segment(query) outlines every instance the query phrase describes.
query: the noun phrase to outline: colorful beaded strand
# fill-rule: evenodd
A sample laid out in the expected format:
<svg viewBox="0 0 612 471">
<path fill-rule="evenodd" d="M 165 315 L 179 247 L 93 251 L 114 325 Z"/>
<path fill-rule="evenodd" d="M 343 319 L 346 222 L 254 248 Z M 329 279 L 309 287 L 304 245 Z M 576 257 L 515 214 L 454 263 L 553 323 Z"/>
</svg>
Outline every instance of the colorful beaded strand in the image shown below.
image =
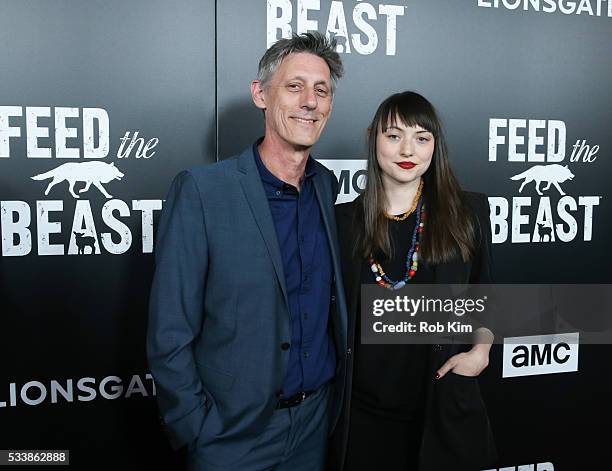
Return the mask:
<svg viewBox="0 0 612 471">
<path fill-rule="evenodd" d="M 418 202 L 416 214 L 416 222 L 412 237 L 412 242 L 406 260 L 406 272 L 402 280 L 394 281 L 386 275 L 380 263 L 376 262 L 372 255 L 369 260 L 372 271 L 378 284 L 388 289 L 397 290 L 401 288 L 414 277 L 418 269 L 418 264 L 420 244 L 425 225 L 426 216 L 425 205 L 421 196 Z"/>
</svg>

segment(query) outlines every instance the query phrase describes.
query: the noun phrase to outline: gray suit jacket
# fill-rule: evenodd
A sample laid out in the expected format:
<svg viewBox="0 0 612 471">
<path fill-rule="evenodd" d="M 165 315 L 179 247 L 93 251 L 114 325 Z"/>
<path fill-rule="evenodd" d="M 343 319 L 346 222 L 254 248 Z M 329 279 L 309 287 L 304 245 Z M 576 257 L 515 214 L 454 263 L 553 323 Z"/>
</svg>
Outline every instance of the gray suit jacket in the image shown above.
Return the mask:
<svg viewBox="0 0 612 471">
<path fill-rule="evenodd" d="M 149 365 L 157 386 L 157 395 L 163 423 L 174 449 L 190 443 L 208 462 L 227 465 L 238 460 L 247 452 L 273 412 L 285 377 L 290 350 L 283 350 L 280 345 L 291 340 L 290 321 L 282 260 L 273 221 L 252 151 L 249 147 L 242 154 L 216 164 L 197 167 L 179 174 L 172 184 L 158 227 L 156 249 L 156 269 L 151 293 L 147 345 Z M 333 205 L 336 195 L 336 181 L 332 173 L 316 162 L 314 185 L 330 247 L 334 272 L 329 327 L 335 343 L 337 358 L 332 425 L 336 423 L 342 397 L 346 363 L 347 319 Z"/>
</svg>

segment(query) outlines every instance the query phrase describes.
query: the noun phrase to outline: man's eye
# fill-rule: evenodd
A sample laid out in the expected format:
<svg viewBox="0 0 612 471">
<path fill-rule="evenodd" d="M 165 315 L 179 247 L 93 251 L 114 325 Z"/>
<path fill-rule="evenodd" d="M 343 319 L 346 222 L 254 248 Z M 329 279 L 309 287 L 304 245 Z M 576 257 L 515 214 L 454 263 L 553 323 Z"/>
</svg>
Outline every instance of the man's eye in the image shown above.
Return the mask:
<svg viewBox="0 0 612 471">
<path fill-rule="evenodd" d="M 297 91 L 301 89 L 301 86 L 298 84 L 289 84 L 288 87 L 289 90 L 293 91 Z"/>
<path fill-rule="evenodd" d="M 327 97 L 329 94 L 328 90 L 324 89 L 317 89 L 316 92 L 319 96 L 323 97 Z"/>
</svg>

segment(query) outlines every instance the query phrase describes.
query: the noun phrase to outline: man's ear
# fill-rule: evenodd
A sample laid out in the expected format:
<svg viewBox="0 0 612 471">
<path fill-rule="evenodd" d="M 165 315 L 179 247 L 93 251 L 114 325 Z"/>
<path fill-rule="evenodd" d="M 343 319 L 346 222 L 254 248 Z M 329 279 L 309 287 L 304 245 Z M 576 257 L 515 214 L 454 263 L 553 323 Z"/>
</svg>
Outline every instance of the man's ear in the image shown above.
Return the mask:
<svg viewBox="0 0 612 471">
<path fill-rule="evenodd" d="M 265 111 L 266 107 L 265 98 L 265 94 L 262 86 L 260 81 L 254 79 L 251 83 L 251 91 L 252 99 L 256 107 Z"/>
</svg>

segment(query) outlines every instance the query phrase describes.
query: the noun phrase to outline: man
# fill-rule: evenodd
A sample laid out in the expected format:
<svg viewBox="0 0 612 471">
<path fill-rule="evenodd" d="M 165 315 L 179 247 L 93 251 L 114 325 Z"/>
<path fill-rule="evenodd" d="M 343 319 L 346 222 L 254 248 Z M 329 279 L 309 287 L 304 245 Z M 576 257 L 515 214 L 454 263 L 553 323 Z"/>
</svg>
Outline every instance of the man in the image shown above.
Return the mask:
<svg viewBox="0 0 612 471">
<path fill-rule="evenodd" d="M 156 271 L 151 294 L 147 348 L 150 367 L 156 382 L 163 422 L 175 449 L 188 444 L 190 468 L 200 470 L 319 470 L 323 467 L 327 437 L 336 422 L 342 397 L 346 354 L 346 314 L 333 208 L 337 184 L 331 172 L 308 156 L 331 114 L 335 84 L 342 74 L 342 64 L 333 44 L 317 33 L 279 40 L 260 60 L 258 78 L 251 83 L 252 100 L 265 115 L 265 136 L 239 155 L 216 164 L 196 168 L 179 174 L 172 184 L 159 225 L 156 252 Z"/>
</svg>

